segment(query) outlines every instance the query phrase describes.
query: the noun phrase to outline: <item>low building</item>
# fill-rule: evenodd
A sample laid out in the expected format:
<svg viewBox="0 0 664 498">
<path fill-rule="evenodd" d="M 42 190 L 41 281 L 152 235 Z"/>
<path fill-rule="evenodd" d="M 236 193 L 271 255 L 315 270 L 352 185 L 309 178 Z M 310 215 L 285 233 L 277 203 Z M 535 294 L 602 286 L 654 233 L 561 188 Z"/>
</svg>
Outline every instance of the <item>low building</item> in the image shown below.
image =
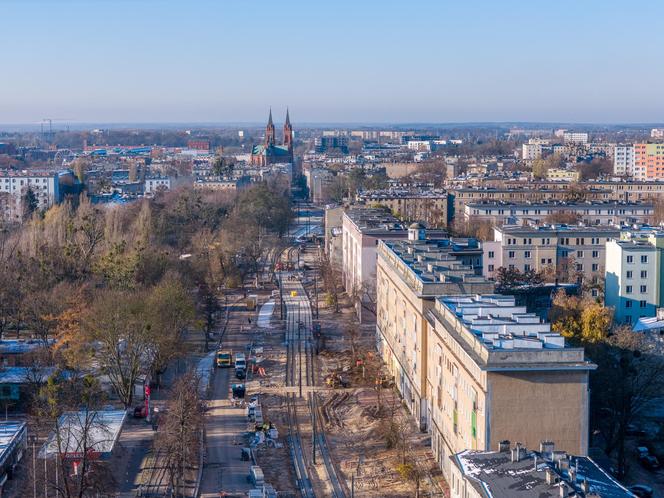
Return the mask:
<svg viewBox="0 0 664 498">
<path fill-rule="evenodd" d="M 557 440 L 563 450 L 585 455 L 588 451 L 589 411 L 589 374 L 596 366 L 585 359 L 583 348 L 568 347 L 563 337 L 554 331 L 535 314 L 527 312 L 525 307 L 516 305 L 514 296 L 493 294 L 439 297 L 426 316 L 428 323 L 426 395 L 434 455 L 446 476 L 450 475 L 450 456 L 466 449 L 485 451 L 497 447 L 500 440 L 506 437 L 516 441 Z"/>
<path fill-rule="evenodd" d="M 587 456 L 573 456 L 563 451 L 556 450 L 553 442 L 541 441 L 539 451 L 530 450 L 519 443 L 510 448 L 510 441 L 501 441 L 494 451 L 480 451 L 466 450 L 452 456 L 450 487 L 451 498 L 554 498 L 559 497 L 582 498 L 631 498 L 635 496 Z"/>
<path fill-rule="evenodd" d="M 429 408 L 425 387 L 426 383 L 429 322 L 425 318 L 428 310 L 433 307 L 437 296 L 461 294 L 472 292 L 482 293 L 493 292 L 494 284 L 481 277 L 482 251 L 477 241 L 473 239 L 458 239 L 436 238 L 415 223 L 409 230 L 408 240 L 381 240 L 378 245 L 376 309 L 377 313 L 376 336 L 378 350 L 392 375 L 407 407 L 423 429 L 427 429 Z"/>
<path fill-rule="evenodd" d="M 548 271 L 557 276 L 574 272 L 582 273 L 588 277 L 604 277 L 606 244 L 609 240 L 620 236 L 620 228 L 616 226 L 587 226 L 555 224 L 529 226 L 507 225 L 494 228 L 494 241 L 483 242 L 484 260 L 484 276 L 490 279 L 495 279 L 499 268 L 515 269 L 522 272 L 531 271 Z"/>
<path fill-rule="evenodd" d="M 565 144 L 584 145 L 588 143 L 589 136 L 588 133 L 582 132 L 563 132 L 563 139 Z"/>
<path fill-rule="evenodd" d="M 635 324 L 640 318 L 655 317 L 658 308 L 662 306 L 664 298 L 664 279 L 662 279 L 662 256 L 664 249 L 664 232 L 655 229 L 648 231 L 632 232 L 626 231 L 622 233 L 620 239 L 613 239 L 606 244 L 605 290 L 605 305 L 613 308 L 615 322 L 631 325 Z"/>
<path fill-rule="evenodd" d="M 27 427 L 25 422 L 6 422 L 0 422 L 0 495 L 4 496 L 4 488 L 8 480 L 14 476 L 16 467 L 22 460 L 27 448 Z"/>
<path fill-rule="evenodd" d="M 239 178 L 230 178 L 226 179 L 209 177 L 204 179 L 202 178 L 197 179 L 193 184 L 193 188 L 196 190 L 219 191 L 238 191 L 248 186 L 250 183 L 249 177 L 244 176 Z"/>
<path fill-rule="evenodd" d="M 357 201 L 369 206 L 379 205 L 388 208 L 398 218 L 406 222 L 423 222 L 432 228 L 445 228 L 448 223 L 448 197 L 447 192 L 441 189 L 417 189 L 391 188 L 389 189 L 364 191 L 358 194 Z"/>
<path fill-rule="evenodd" d="M 654 218 L 654 209 L 652 203 L 602 202 L 588 202 L 574 203 L 570 202 L 528 203 L 506 203 L 488 202 L 469 204 L 465 205 L 464 219 L 466 223 L 489 222 L 495 226 L 506 224 L 516 225 L 531 224 L 539 225 L 551 221 L 552 217 L 565 215 L 585 225 L 619 225 L 650 224 Z"/>
<path fill-rule="evenodd" d="M 553 181 L 578 182 L 580 178 L 580 172 L 576 170 L 572 169 L 556 168 L 551 168 L 547 170 L 546 176 L 548 180 Z"/>
</svg>

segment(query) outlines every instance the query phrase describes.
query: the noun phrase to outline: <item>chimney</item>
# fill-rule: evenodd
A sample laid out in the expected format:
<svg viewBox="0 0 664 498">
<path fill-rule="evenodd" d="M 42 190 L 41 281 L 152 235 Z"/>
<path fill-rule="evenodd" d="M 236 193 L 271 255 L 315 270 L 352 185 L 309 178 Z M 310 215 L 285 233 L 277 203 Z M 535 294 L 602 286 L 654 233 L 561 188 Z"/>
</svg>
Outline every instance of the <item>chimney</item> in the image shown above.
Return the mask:
<svg viewBox="0 0 664 498">
<path fill-rule="evenodd" d="M 534 471 L 537 472 L 538 459 L 536 453 L 534 456 Z"/>
<path fill-rule="evenodd" d="M 575 470 L 573 469 L 575 468 L 570 468 L 568 471 L 569 481 L 572 486 L 576 483 L 576 479 L 577 475 Z"/>
<path fill-rule="evenodd" d="M 582 491 L 588 496 L 590 489 L 588 481 L 585 477 L 581 485 L 581 487 Z"/>
<path fill-rule="evenodd" d="M 565 482 L 560 482 L 559 487 L 559 494 L 560 498 L 566 498 L 568 495 L 568 488 Z"/>
<path fill-rule="evenodd" d="M 511 444 L 509 440 L 502 440 L 504 441 L 500 441 L 498 447 L 498 451 L 502 453 L 503 452 L 507 452 L 509 449 Z"/>
<path fill-rule="evenodd" d="M 555 448 L 555 444 L 551 441 L 546 441 L 546 440 L 540 442 L 540 452 L 543 458 L 548 459 L 546 460 L 551 461 L 553 456 L 553 452 Z"/>
<path fill-rule="evenodd" d="M 558 467 L 560 471 L 569 470 L 570 468 L 570 462 L 568 458 L 561 458 L 558 462 Z"/>
<path fill-rule="evenodd" d="M 557 476 L 553 470 L 548 466 L 547 466 L 545 470 L 545 478 L 547 485 L 553 485 L 558 481 Z"/>
<path fill-rule="evenodd" d="M 511 452 L 511 461 L 514 462 L 519 462 L 524 457 L 526 452 L 524 447 L 522 447 L 521 443 L 517 442 Z"/>
</svg>

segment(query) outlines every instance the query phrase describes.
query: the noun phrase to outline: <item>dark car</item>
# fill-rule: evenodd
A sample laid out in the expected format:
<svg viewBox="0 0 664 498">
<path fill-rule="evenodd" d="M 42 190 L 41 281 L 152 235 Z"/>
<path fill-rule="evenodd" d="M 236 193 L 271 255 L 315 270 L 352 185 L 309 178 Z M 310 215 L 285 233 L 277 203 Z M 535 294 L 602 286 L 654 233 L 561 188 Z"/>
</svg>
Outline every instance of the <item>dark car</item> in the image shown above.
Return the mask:
<svg viewBox="0 0 664 498">
<path fill-rule="evenodd" d="M 658 460 L 655 456 L 651 455 L 646 455 L 640 458 L 640 460 L 641 464 L 646 468 L 650 470 L 655 470 L 660 468 L 660 464 Z"/>
<path fill-rule="evenodd" d="M 654 492 L 652 488 L 646 485 L 638 484 L 629 487 L 629 491 L 635 495 L 640 498 L 652 498 Z"/>
</svg>

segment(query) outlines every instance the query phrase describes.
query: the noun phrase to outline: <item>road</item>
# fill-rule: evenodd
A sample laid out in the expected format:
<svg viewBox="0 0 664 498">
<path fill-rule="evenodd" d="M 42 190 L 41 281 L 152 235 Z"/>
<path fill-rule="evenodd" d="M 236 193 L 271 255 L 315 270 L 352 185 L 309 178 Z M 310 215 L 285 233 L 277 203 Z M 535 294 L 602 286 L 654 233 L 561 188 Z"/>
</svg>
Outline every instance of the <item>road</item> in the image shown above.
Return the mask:
<svg viewBox="0 0 664 498">
<path fill-rule="evenodd" d="M 201 497 L 218 497 L 221 491 L 241 495 L 252 489 L 247 479 L 251 463 L 240 459 L 241 449 L 244 445 L 242 436 L 248 430 L 245 409 L 232 407 L 229 400 L 230 385 L 236 382 L 233 368 L 221 368 L 216 370 L 213 376 L 206 420 L 206 461 L 203 470 L 200 492 Z M 235 352 L 244 351 L 247 340 L 240 330 L 241 326 L 248 323 L 247 318 L 254 313 L 237 310 L 232 311 L 227 330 L 222 343 L 225 349 L 231 349 Z"/>
</svg>

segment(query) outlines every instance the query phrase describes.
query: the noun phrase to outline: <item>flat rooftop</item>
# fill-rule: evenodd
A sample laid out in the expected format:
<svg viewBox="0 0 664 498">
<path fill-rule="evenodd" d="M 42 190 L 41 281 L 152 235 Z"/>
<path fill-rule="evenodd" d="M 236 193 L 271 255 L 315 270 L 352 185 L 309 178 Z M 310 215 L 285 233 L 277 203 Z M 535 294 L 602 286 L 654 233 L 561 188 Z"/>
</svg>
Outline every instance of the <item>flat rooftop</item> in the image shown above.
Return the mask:
<svg viewBox="0 0 664 498">
<path fill-rule="evenodd" d="M 512 207 L 521 208 L 554 207 L 578 209 L 613 207 L 653 208 L 653 203 L 612 201 L 591 201 L 574 203 L 561 201 L 514 202 L 502 201 L 480 201 L 466 204 L 466 207 L 494 207 L 499 208 Z"/>
<path fill-rule="evenodd" d="M 358 197 L 363 200 L 372 199 L 370 200 L 389 199 L 399 198 L 408 199 L 412 198 L 417 199 L 421 198 L 424 199 L 429 198 L 434 199 L 447 198 L 447 192 L 442 189 L 415 189 L 393 188 L 392 189 L 365 191 L 358 194 Z"/>
<path fill-rule="evenodd" d="M 489 498 L 557 498 L 561 496 L 560 491 L 561 484 L 566 485 L 568 493 L 575 491 L 575 496 L 586 496 L 593 493 L 603 498 L 626 498 L 635 496 L 603 470 L 590 457 L 565 456 L 564 460 L 569 469 L 561 469 L 550 455 L 524 449 L 524 456 L 518 461 L 513 462 L 510 451 L 494 451 L 486 452 L 467 450 L 450 457 L 454 465 L 458 468 L 480 495 Z M 547 483 L 547 471 L 553 478 Z M 584 484 L 588 486 L 588 492 L 583 491 Z"/>
<path fill-rule="evenodd" d="M 372 231 L 379 232 L 399 231 L 406 232 L 407 226 L 399 220 L 386 209 L 378 208 L 354 208 L 348 210 L 343 214 L 363 233 L 367 233 Z"/>
<path fill-rule="evenodd" d="M 603 234 L 609 233 L 618 235 L 622 227 L 609 225 L 580 225 L 558 224 L 545 224 L 543 225 L 504 225 L 494 227 L 494 230 L 498 231 L 504 234 L 525 234 L 548 233 L 557 233 L 561 232 L 570 233 L 579 232 Z"/>
<path fill-rule="evenodd" d="M 27 434 L 26 429 L 26 424 L 23 422 L 0 422 L 0 467 L 4 466 L 6 460 L 11 454 L 14 449 L 25 439 Z"/>
</svg>

